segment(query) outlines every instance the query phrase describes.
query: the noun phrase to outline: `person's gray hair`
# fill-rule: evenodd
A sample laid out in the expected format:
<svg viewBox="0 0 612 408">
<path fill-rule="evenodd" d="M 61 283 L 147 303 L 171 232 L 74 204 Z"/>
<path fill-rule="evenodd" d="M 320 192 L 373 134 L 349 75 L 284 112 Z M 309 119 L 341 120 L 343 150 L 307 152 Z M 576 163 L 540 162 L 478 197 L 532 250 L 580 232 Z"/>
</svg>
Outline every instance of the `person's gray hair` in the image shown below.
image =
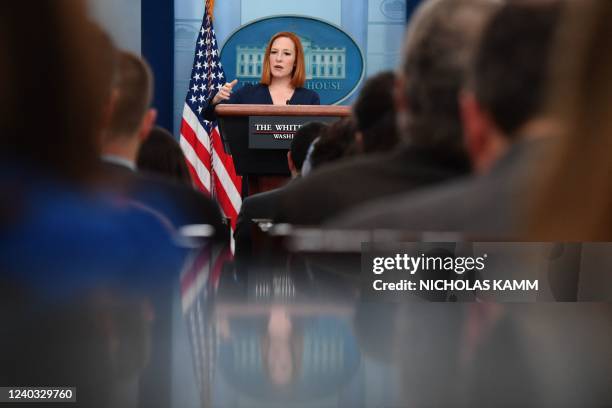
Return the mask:
<svg viewBox="0 0 612 408">
<path fill-rule="evenodd" d="M 498 0 L 430 0 L 424 2 L 415 13 L 408 26 L 401 65 L 397 74 L 405 80 L 404 94 L 409 106 L 408 111 L 400 115 L 399 126 L 404 138 L 411 144 L 442 150 L 466 157 L 462 143 L 462 134 L 458 100 L 459 92 L 466 78 L 468 69 L 478 45 L 481 33 L 487 21 L 502 2 Z"/>
</svg>

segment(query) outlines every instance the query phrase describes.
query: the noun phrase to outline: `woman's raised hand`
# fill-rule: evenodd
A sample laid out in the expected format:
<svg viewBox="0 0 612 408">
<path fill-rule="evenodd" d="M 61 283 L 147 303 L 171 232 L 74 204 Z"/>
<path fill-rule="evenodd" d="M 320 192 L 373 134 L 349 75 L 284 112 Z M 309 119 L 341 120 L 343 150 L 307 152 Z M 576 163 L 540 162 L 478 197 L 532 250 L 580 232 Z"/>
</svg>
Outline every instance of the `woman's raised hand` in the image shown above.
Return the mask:
<svg viewBox="0 0 612 408">
<path fill-rule="evenodd" d="M 232 91 L 233 87 L 237 84 L 238 80 L 234 79 L 233 81 L 229 83 L 225 83 L 219 90 L 215 96 L 212 101 L 212 104 L 215 105 L 221 102 L 230 98 Z"/>
</svg>

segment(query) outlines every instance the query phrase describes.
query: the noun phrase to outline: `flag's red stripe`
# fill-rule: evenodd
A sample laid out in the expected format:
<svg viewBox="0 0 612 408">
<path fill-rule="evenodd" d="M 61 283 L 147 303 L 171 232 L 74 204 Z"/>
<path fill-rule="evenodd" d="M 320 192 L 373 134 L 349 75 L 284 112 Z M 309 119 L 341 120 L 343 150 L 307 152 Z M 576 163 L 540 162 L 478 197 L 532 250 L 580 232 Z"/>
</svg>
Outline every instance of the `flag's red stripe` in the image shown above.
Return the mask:
<svg viewBox="0 0 612 408">
<path fill-rule="evenodd" d="M 239 194 L 241 193 L 241 189 L 242 181 L 241 177 L 236 174 L 235 168 L 232 156 L 225 153 L 221 137 L 216 127 L 212 131 L 211 139 L 212 141 L 213 147 L 216 153 L 222 160 L 227 171 Z"/>
<path fill-rule="evenodd" d="M 206 147 L 202 145 L 202 144 L 197 137 L 195 130 L 191 128 L 188 122 L 183 119 L 181 125 L 181 133 L 184 137 L 186 141 L 190 144 L 196 153 L 200 160 L 204 165 L 210 172 L 211 164 L 210 153 Z"/>
<path fill-rule="evenodd" d="M 210 196 L 211 193 L 206 187 L 201 180 L 195 169 L 190 162 L 186 160 L 187 165 L 193 180 L 196 185 L 197 188 L 201 191 L 209 196 Z"/>
<path fill-rule="evenodd" d="M 214 153 L 222 166 L 223 165 L 231 181 L 238 194 L 241 194 L 242 181 L 240 176 L 236 175 L 232 157 L 225 153 L 220 135 L 216 128 L 214 128 L 211 137 Z M 226 191 L 233 186 L 226 186 L 222 184 L 216 172 L 214 174 L 215 187 L 219 202 L 226 216 L 230 219 L 232 228 L 234 231 L 236 225 L 238 209 L 234 207 Z"/>
<path fill-rule="evenodd" d="M 226 217 L 230 219 L 232 228 L 234 231 L 237 217 L 237 209 L 235 209 L 230 200 L 225 189 L 225 186 L 222 185 L 216 173 L 213 177 L 214 178 L 216 198 Z"/>
</svg>

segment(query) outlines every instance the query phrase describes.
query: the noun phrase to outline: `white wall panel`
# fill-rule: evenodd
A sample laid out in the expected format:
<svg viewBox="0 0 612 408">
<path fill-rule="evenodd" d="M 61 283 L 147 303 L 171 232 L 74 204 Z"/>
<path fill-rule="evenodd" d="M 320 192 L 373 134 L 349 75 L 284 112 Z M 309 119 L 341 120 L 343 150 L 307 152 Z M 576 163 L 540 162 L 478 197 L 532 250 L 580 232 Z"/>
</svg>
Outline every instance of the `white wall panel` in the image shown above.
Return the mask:
<svg viewBox="0 0 612 408">
<path fill-rule="evenodd" d="M 115 42 L 121 48 L 126 49 L 139 54 L 141 53 L 141 0 L 89 0 L 90 12 L 95 21 L 108 31 Z"/>
<path fill-rule="evenodd" d="M 337 25 L 341 25 L 341 0 L 242 0 L 241 15 L 241 20 L 242 24 L 259 18 L 266 17 L 277 14 L 294 14 L 311 16 L 328 21 Z"/>
</svg>

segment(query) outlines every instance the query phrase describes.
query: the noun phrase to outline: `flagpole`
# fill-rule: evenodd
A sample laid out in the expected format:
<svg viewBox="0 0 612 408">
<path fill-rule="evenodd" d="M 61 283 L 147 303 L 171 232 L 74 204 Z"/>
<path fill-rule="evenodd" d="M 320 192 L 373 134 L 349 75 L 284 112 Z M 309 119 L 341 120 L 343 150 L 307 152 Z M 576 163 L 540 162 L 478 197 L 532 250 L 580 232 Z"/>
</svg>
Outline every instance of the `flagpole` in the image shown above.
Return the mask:
<svg viewBox="0 0 612 408">
<path fill-rule="evenodd" d="M 211 188 L 210 192 L 212 197 L 215 199 L 217 198 L 217 193 L 215 179 L 216 155 L 211 155 L 210 180 L 210 184 Z M 213 14 L 214 0 L 205 0 L 205 11 L 206 17 L 210 19 L 212 24 L 213 18 Z M 210 139 L 209 148 L 211 152 L 214 150 L 214 143 L 212 137 Z M 211 32 L 208 32 L 206 40 L 210 41 Z M 212 55 L 207 57 L 207 62 L 210 63 L 212 59 Z"/>
<path fill-rule="evenodd" d="M 209 15 L 211 19 L 211 21 L 213 20 L 213 16 L 214 4 L 215 0 L 205 0 L 205 8 L 208 12 Z"/>
</svg>

